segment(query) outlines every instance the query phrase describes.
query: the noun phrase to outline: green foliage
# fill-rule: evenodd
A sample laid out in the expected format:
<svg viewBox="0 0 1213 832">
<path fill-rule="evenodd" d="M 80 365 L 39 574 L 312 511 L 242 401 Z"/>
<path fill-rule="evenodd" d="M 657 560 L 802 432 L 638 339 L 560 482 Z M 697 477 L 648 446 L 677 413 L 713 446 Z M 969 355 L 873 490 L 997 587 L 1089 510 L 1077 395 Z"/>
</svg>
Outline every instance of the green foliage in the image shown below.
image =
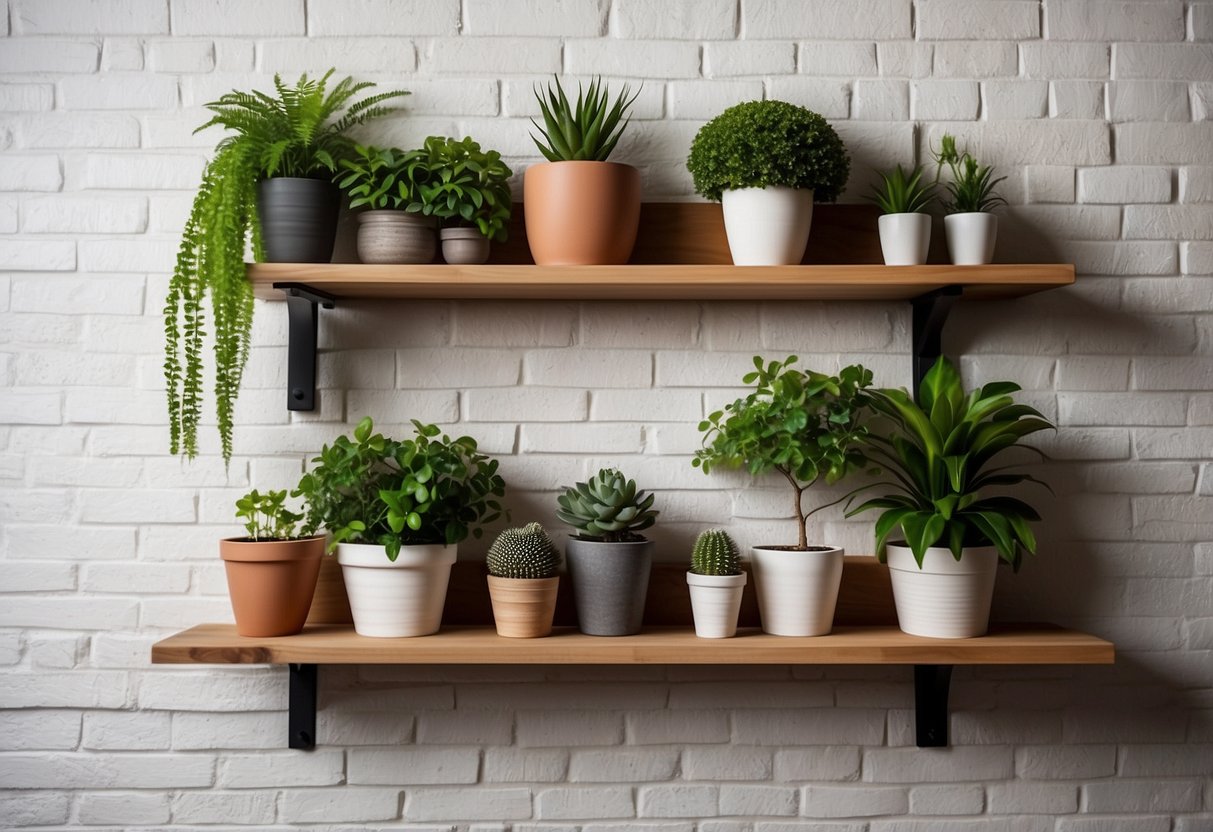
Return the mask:
<svg viewBox="0 0 1213 832">
<path fill-rule="evenodd" d="M 712 414 L 698 425 L 705 444 L 691 463 L 708 474 L 716 466 L 742 467 L 754 477 L 774 471 L 782 475 L 794 490 L 796 514 L 799 520 L 798 549 L 808 549 L 807 526 L 808 518 L 832 503 L 805 512 L 802 494 L 820 479 L 833 484 L 867 464 L 861 443 L 868 431 L 862 421 L 869 407 L 872 373 L 858 364 L 846 367 L 836 376 L 795 368 L 796 355 L 781 363 L 754 356 L 755 371 L 743 376 L 743 383 L 755 385 L 755 391 Z"/>
<path fill-rule="evenodd" d="M 373 421 L 367 416 L 358 423 L 352 437 L 342 436 L 313 459 L 314 467 L 303 477 L 293 495 L 308 499 L 304 530 L 309 535 L 323 527 L 331 531 L 330 551 L 341 542 L 385 545 L 389 559 L 394 562 L 402 545 L 425 544 L 456 544 L 471 535 L 481 537 L 481 524 L 491 523 L 502 515 L 501 499 L 505 485 L 498 473 L 498 462 L 479 452 L 475 440 L 465 436 L 453 440 L 437 427 L 412 420 L 416 437 L 398 442 L 373 432 Z"/>
<path fill-rule="evenodd" d="M 957 150 L 954 136 L 946 134 L 942 137 L 940 150 L 933 153 L 937 168 L 936 183 L 946 165 L 951 175 L 945 186 L 950 198 L 945 204 L 945 210 L 950 213 L 988 212 L 997 206 L 1006 204 L 1005 199 L 997 194 L 993 189 L 1007 177 L 993 178 L 993 168 L 989 166 L 980 166 L 975 158 L 966 151 Z"/>
<path fill-rule="evenodd" d="M 302 514 L 291 512 L 286 506 L 287 490 L 273 491 L 262 494 L 255 489 L 236 501 L 236 516 L 244 521 L 249 539 L 256 541 L 288 540 L 297 538 L 296 525 L 304 518 Z"/>
<path fill-rule="evenodd" d="M 340 159 L 339 165 L 345 173 L 337 183 L 350 196 L 350 208 L 368 207 L 375 210 L 396 209 L 419 213 L 422 209 L 422 186 L 431 177 L 426 155 L 422 150 L 403 151 L 398 148 L 381 148 L 373 146 L 356 145 L 352 151 L 352 157 Z"/>
<path fill-rule="evenodd" d="M 231 461 L 233 412 L 249 350 L 253 308 L 252 288 L 245 278 L 245 249 L 249 246 L 256 261 L 264 260 L 256 202 L 256 184 L 260 179 L 277 176 L 307 176 L 332 173 L 351 142 L 343 133 L 353 126 L 391 111 L 382 102 L 405 92 L 386 92 L 349 103 L 356 94 L 373 85 L 346 78 L 327 92 L 331 70 L 316 81 L 303 75 L 294 87 L 287 87 L 275 76 L 276 97 L 260 92 L 232 92 L 207 105 L 214 116 L 197 130 L 217 125 L 234 131 L 219 142 L 216 154 L 207 166 L 184 229 L 164 308 L 166 381 L 171 452 L 193 458 L 197 453 L 197 431 L 201 419 L 203 355 L 214 352 L 217 421 L 224 460 Z M 207 295 L 210 299 L 213 349 L 206 349 Z"/>
<path fill-rule="evenodd" d="M 420 209 L 425 215 L 438 217 L 445 225 L 475 226 L 485 238 L 504 243 L 507 238 L 507 224 L 511 214 L 512 193 L 508 181 L 513 172 L 502 160 L 500 152 L 494 150 L 482 151 L 479 144 L 467 136 L 462 140 L 432 136 L 426 139 L 423 153 L 429 173 L 428 180 L 419 187 L 422 197 Z"/>
<path fill-rule="evenodd" d="M 617 469 L 602 469 L 587 483 L 578 483 L 558 497 L 557 518 L 577 530 L 581 539 L 610 542 L 619 542 L 643 540 L 639 532 L 652 526 L 659 512 L 652 509 L 654 495 L 638 489 L 634 480 L 629 480 Z"/>
<path fill-rule="evenodd" d="M 501 532 L 488 551 L 486 561 L 489 574 L 497 577 L 517 579 L 540 579 L 551 578 L 557 574 L 562 560 L 560 553 L 540 523 L 531 523 L 522 528 L 507 529 Z"/>
<path fill-rule="evenodd" d="M 1013 402 L 1011 394 L 1021 389 L 1012 382 L 991 382 L 966 395 L 957 369 L 942 356 L 923 379 L 917 403 L 902 389 L 873 391 L 872 406 L 891 421 L 892 430 L 887 436 L 872 432 L 868 438 L 871 454 L 895 479 L 878 485 L 892 486 L 892 494 L 869 500 L 848 512 L 848 516 L 876 508 L 882 511 L 875 525 L 877 554 L 883 557 L 885 544 L 891 534 L 899 528 L 920 566 L 926 550 L 937 543 L 948 547 L 959 561 L 963 547 L 993 545 L 1005 560 L 1018 570 L 1024 550 L 1033 554 L 1037 545 L 1029 523 L 1040 519 L 1036 511 L 1021 500 L 1004 495 L 987 496 L 988 489 L 1018 486 L 1026 482 L 1043 483 L 1012 465 L 989 467 L 992 460 L 1030 434 L 1053 427 L 1036 409 Z"/>
<path fill-rule="evenodd" d="M 708 199 L 719 201 L 724 190 L 778 186 L 813 190 L 816 202 L 834 202 L 846 186 L 850 171 L 850 159 L 842 140 L 823 117 L 805 108 L 780 101 L 748 101 L 729 108 L 701 128 L 692 143 L 687 166 L 692 175 L 696 191 Z"/>
<path fill-rule="evenodd" d="M 882 186 L 873 186 L 873 194 L 871 198 L 881 209 L 884 214 L 915 213 L 924 211 L 935 197 L 933 183 L 923 181 L 923 166 L 915 166 L 908 175 L 899 164 L 895 169 L 881 174 Z"/>
<path fill-rule="evenodd" d="M 532 123 L 545 139 L 547 144 L 532 134 L 532 138 L 540 151 L 548 161 L 607 161 L 629 122 L 625 117 L 640 90 L 633 94 L 627 84 L 611 104 L 608 86 L 596 77 L 584 92 L 579 82 L 576 105 L 570 102 L 558 78 L 554 78 L 554 87 L 549 83 L 545 93 L 536 87 L 535 94 L 541 109 L 545 125 L 541 127 L 532 119 Z"/>
<path fill-rule="evenodd" d="M 693 548 L 691 562 L 691 572 L 702 575 L 721 576 L 730 576 L 742 574 L 738 549 L 735 543 L 725 530 L 711 529 L 702 532 L 698 537 Z"/>
</svg>

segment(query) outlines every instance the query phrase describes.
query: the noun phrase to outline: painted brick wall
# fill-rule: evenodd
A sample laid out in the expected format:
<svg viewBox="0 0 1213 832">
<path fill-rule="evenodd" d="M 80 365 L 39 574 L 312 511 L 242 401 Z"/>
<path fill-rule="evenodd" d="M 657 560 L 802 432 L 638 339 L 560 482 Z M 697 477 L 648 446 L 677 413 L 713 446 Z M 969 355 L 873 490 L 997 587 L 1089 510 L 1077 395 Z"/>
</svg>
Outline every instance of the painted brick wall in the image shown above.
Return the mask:
<svg viewBox="0 0 1213 832">
<path fill-rule="evenodd" d="M 116 0 L 9 0 L 0 24 L 0 420 L 0 825 L 23 828 L 358 828 L 567 830 L 852 831 L 1208 832 L 1213 826 L 1213 149 L 1213 3 L 1172 0 Z M 1013 304 L 961 306 L 946 339 L 971 381 L 1015 377 L 1062 429 L 1046 441 L 1056 499 L 1046 501 L 1043 555 L 999 589 L 998 614 L 1070 622 L 1117 641 L 1121 658 L 1113 669 L 992 668 L 957 674 L 952 750 L 914 750 L 906 671 L 861 668 L 325 669 L 317 752 L 285 752 L 285 673 L 272 669 L 148 668 L 148 646 L 160 633 L 230 616 L 215 548 L 240 489 L 292 483 L 308 454 L 367 412 L 389 427 L 413 417 L 457 424 L 502 457 L 516 517 L 550 520 L 553 488 L 613 463 L 660 492 L 662 555 L 678 559 L 699 527 L 726 524 L 746 543 L 788 534 L 787 500 L 776 484 L 692 471 L 696 419 L 730 396 L 751 355 L 799 353 L 824 366 L 861 359 L 888 385 L 908 382 L 908 314 L 901 305 L 516 303 L 344 304 L 323 319 L 319 411 L 290 417 L 284 409 L 285 310 L 261 303 L 231 468 L 225 472 L 208 431 L 206 456 L 189 466 L 167 457 L 160 371 L 162 294 L 182 221 L 214 135 L 190 136 L 205 103 L 224 91 L 328 66 L 413 90 L 407 116 L 375 126 L 373 137 L 406 144 L 431 133 L 472 134 L 522 168 L 536 160 L 528 135 L 532 83 L 553 72 L 644 78 L 636 119 L 617 155 L 644 168 L 648 197 L 690 195 L 682 158 L 699 123 L 732 102 L 765 94 L 807 105 L 834 119 L 856 160 L 849 201 L 865 192 L 872 167 L 924 158 L 929 141 L 950 130 L 1008 175 L 1000 259 L 1075 261 L 1079 285 Z M 868 528 L 830 517 L 816 532 L 861 553 L 870 547 Z"/>
</svg>

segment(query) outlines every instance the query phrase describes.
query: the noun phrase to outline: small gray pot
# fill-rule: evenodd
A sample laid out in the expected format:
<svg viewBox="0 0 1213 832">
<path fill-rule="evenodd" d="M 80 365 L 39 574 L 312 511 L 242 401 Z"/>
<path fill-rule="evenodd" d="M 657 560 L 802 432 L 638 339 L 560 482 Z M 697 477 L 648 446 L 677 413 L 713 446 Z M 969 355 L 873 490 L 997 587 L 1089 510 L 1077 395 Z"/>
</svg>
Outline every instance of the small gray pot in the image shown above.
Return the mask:
<svg viewBox="0 0 1213 832">
<path fill-rule="evenodd" d="M 488 259 L 490 251 L 490 240 L 482 235 L 478 228 L 460 227 L 442 228 L 440 234 L 443 257 L 446 263 L 457 265 L 477 265 L 485 263 Z"/>
<path fill-rule="evenodd" d="M 573 588 L 579 628 L 583 633 L 599 636 L 619 636 L 635 634 L 641 629 L 652 559 L 652 541 L 609 543 L 569 538 L 567 546 L 567 565 Z"/>
<path fill-rule="evenodd" d="M 381 209 L 361 212 L 358 216 L 357 247 L 359 259 L 366 264 L 429 264 L 434 258 L 436 247 L 435 227 L 436 221 L 432 218 L 400 210 Z"/>
<path fill-rule="evenodd" d="M 326 263 L 331 261 L 335 242 L 340 204 L 338 189 L 329 181 L 307 178 L 280 177 L 263 180 L 258 183 L 258 209 L 266 258 L 270 262 Z"/>
</svg>

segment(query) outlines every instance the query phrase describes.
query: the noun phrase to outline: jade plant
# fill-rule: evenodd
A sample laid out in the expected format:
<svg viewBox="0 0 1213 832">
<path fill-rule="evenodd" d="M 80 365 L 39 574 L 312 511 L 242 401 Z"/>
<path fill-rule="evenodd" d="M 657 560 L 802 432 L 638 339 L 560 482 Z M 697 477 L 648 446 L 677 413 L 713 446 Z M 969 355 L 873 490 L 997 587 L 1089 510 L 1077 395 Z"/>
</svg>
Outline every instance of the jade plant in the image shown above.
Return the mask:
<svg viewBox="0 0 1213 832">
<path fill-rule="evenodd" d="M 640 91 L 633 92 L 626 84 L 612 102 L 608 86 L 596 77 L 584 91 L 579 83 L 576 103 L 571 103 L 558 78 L 554 78 L 545 91 L 535 88 L 535 95 L 540 107 L 544 123 L 543 128 L 532 119 L 532 123 L 543 137 L 544 141 L 531 134 L 535 144 L 548 161 L 607 161 L 630 121 L 625 117 Z"/>
<path fill-rule="evenodd" d="M 384 545 L 389 560 L 395 561 L 402 546 L 424 544 L 455 545 L 470 535 L 479 538 L 483 533 L 481 526 L 501 518 L 505 484 L 498 472 L 498 462 L 478 451 L 477 442 L 470 437 L 449 438 L 436 426 L 413 420 L 415 436 L 404 440 L 389 439 L 376 432 L 368 416 L 359 422 L 351 437 L 343 435 L 322 450 L 293 493 L 308 500 L 304 529 L 309 535 L 324 527 L 331 533 L 329 551 L 342 542 Z"/>
<path fill-rule="evenodd" d="M 945 166 L 950 172 L 950 179 L 944 183 L 949 199 L 944 205 L 949 214 L 962 213 L 987 212 L 998 206 L 1006 204 L 1006 200 L 995 192 L 995 187 L 1007 177 L 993 178 L 993 167 L 983 166 L 966 150 L 958 150 L 954 136 L 946 134 L 942 137 L 940 149 L 932 154 L 937 166 L 936 182 L 938 182 Z"/>
<path fill-rule="evenodd" d="M 403 210 L 412 213 L 423 212 L 422 187 L 430 178 L 427 156 L 423 150 L 404 151 L 397 148 L 382 148 L 374 146 L 358 145 L 353 148 L 350 157 L 341 159 L 338 164 L 343 172 L 338 181 L 339 187 L 345 190 L 350 199 L 350 208 L 366 207 L 375 210 Z"/>
<path fill-rule="evenodd" d="M 617 469 L 602 469 L 587 482 L 577 484 L 558 497 L 557 517 L 576 531 L 579 539 L 602 542 L 631 542 L 645 540 L 639 533 L 653 525 L 659 512 L 653 509 L 654 495 L 638 489 L 634 480 L 629 480 Z"/>
<path fill-rule="evenodd" d="M 934 190 L 934 183 L 924 180 L 924 169 L 920 164 L 907 173 L 899 163 L 893 170 L 880 174 L 881 184 L 873 187 L 872 199 L 880 208 L 883 214 L 917 213 L 924 212 L 935 197 Z"/>
<path fill-rule="evenodd" d="M 533 522 L 521 528 L 507 529 L 500 533 L 487 552 L 486 563 L 489 574 L 496 577 L 515 579 L 547 579 L 557 575 L 562 559 L 558 550 L 541 524 Z"/>
<path fill-rule="evenodd" d="M 392 111 L 386 101 L 408 93 L 401 91 L 382 92 L 353 100 L 374 84 L 346 78 L 329 88 L 332 69 L 316 80 L 304 75 L 291 87 L 275 76 L 275 93 L 233 91 L 206 105 L 213 117 L 194 132 L 217 126 L 230 130 L 207 165 L 184 228 L 164 308 L 166 381 L 171 451 L 192 458 L 198 453 L 197 434 L 202 415 L 202 368 L 205 357 L 214 355 L 214 393 L 222 455 L 229 462 L 232 452 L 233 410 L 249 353 L 253 306 L 253 291 L 244 273 L 246 247 L 257 262 L 265 259 L 256 202 L 256 186 L 259 180 L 277 177 L 330 178 L 354 145 L 346 134 L 354 126 Z"/>
<path fill-rule="evenodd" d="M 244 522 L 248 540 L 256 542 L 289 540 L 298 538 L 297 525 L 303 518 L 302 514 L 293 512 L 286 506 L 287 490 L 260 492 L 254 489 L 236 501 L 236 517 Z"/>
<path fill-rule="evenodd" d="M 690 571 L 695 574 L 713 576 L 732 576 L 742 574 L 738 547 L 726 530 L 710 529 L 702 532 L 696 540 L 692 552 Z"/>
<path fill-rule="evenodd" d="M 843 500 L 806 509 L 804 495 L 819 480 L 832 484 L 865 467 L 867 462 L 862 443 L 868 432 L 864 422 L 869 408 L 872 373 L 860 365 L 847 366 L 836 376 L 795 367 L 798 357 L 766 362 L 760 357 L 754 356 L 755 370 L 742 377 L 745 384 L 755 386 L 752 393 L 713 413 L 699 424 L 704 444 L 691 463 L 708 474 L 717 467 L 743 468 L 753 477 L 775 472 L 787 481 L 795 498 L 793 505 L 798 524 L 797 550 L 809 550 L 807 526 L 812 515 Z"/>
<path fill-rule="evenodd" d="M 424 215 L 437 217 L 445 226 L 465 226 L 477 228 L 484 237 L 497 242 L 506 242 L 507 226 L 511 213 L 512 195 L 508 180 L 513 173 L 496 150 L 482 151 L 480 145 L 468 136 L 461 140 L 432 136 L 426 139 L 422 153 L 429 176 L 419 189 L 422 196 L 420 209 Z"/>
</svg>

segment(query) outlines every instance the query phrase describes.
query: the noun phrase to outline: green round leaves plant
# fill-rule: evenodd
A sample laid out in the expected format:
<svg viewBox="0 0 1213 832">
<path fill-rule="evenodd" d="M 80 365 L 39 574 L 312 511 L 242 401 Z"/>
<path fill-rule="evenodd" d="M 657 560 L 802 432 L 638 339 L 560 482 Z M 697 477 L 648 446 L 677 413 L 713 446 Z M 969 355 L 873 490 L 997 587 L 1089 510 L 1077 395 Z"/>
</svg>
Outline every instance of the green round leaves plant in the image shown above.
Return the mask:
<svg viewBox="0 0 1213 832">
<path fill-rule="evenodd" d="M 825 118 L 805 108 L 784 101 L 748 101 L 729 108 L 701 128 L 693 141 L 687 164 L 697 192 L 709 199 L 719 201 L 724 190 L 778 186 L 813 190 L 816 202 L 834 202 L 845 188 L 850 173 L 850 159 L 843 142 Z"/>
<path fill-rule="evenodd" d="M 508 180 L 513 173 L 496 150 L 482 151 L 480 145 L 471 138 L 457 139 L 432 136 L 427 138 L 422 151 L 430 175 L 419 189 L 421 196 L 420 210 L 424 215 L 437 217 L 446 227 L 464 226 L 477 228 L 484 237 L 497 242 L 506 242 L 507 226 L 511 213 L 511 191 Z"/>
</svg>

